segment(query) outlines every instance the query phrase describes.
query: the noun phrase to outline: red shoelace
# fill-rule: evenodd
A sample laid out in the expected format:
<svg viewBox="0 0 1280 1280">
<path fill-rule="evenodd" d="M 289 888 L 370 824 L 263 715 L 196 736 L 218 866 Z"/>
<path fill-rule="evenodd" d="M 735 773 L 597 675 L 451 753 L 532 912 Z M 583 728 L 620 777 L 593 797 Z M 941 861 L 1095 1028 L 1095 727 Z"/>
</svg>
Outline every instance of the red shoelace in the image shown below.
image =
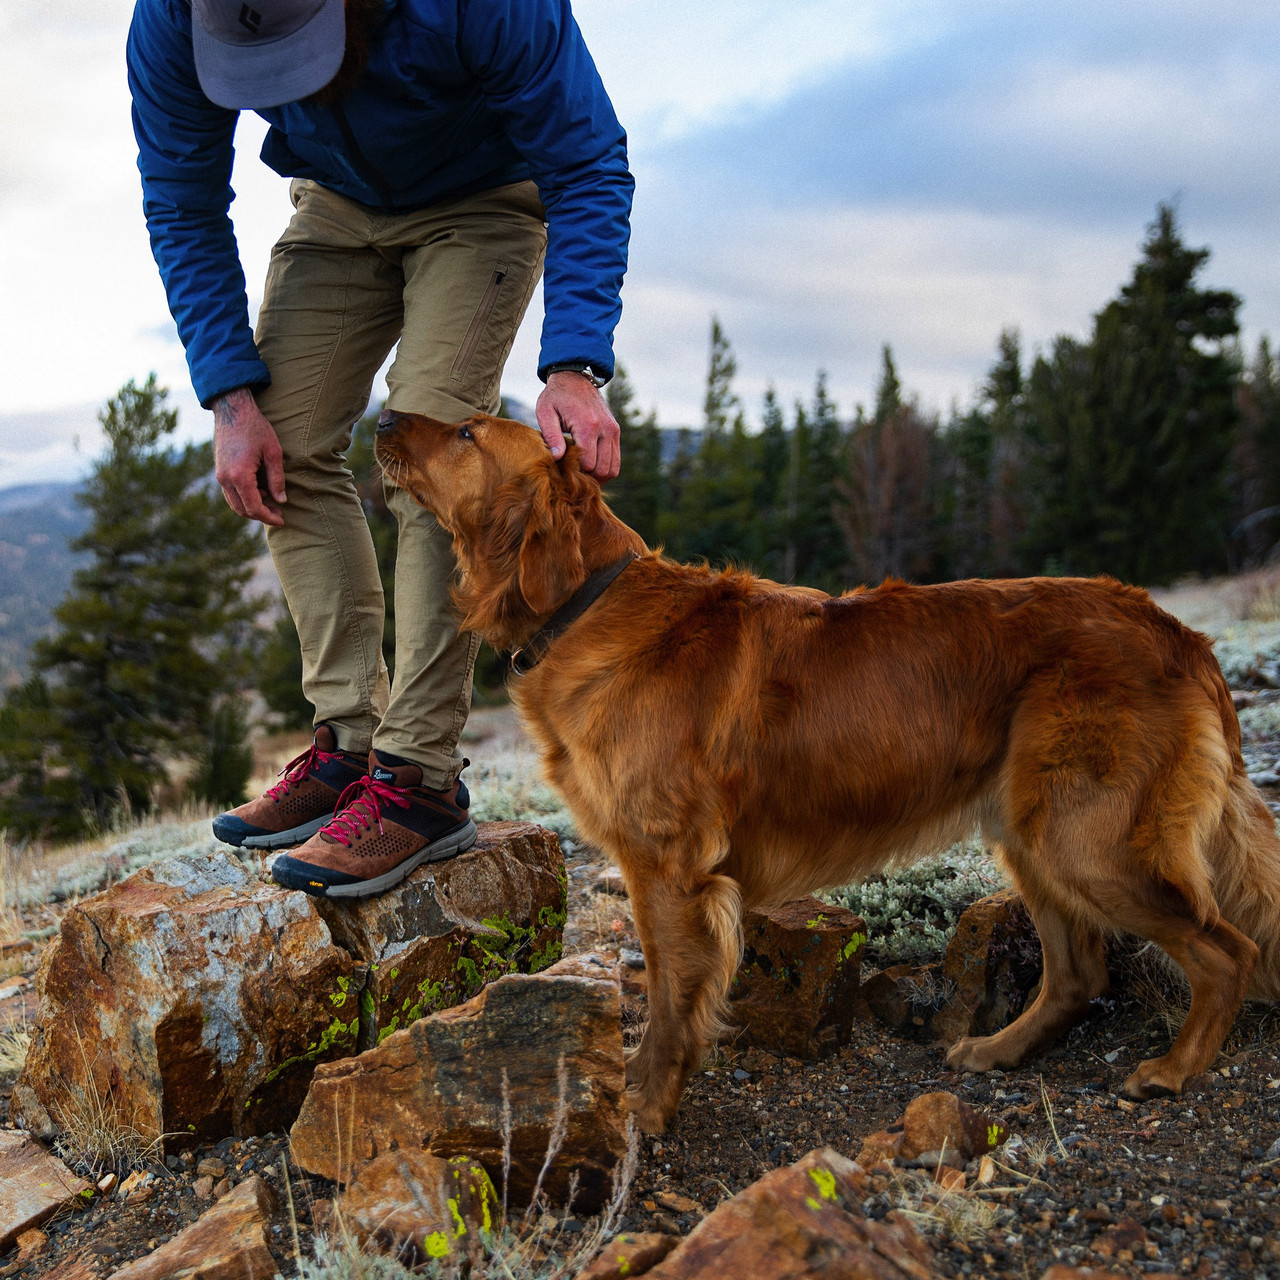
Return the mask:
<svg viewBox="0 0 1280 1280">
<path fill-rule="evenodd" d="M 314 765 L 327 763 L 337 758 L 339 752 L 330 753 L 322 751 L 314 742 L 311 747 L 286 765 L 280 772 L 281 781 L 269 788 L 265 795 L 276 802 L 284 797 L 293 784 L 303 779 Z"/>
<path fill-rule="evenodd" d="M 383 833 L 380 802 L 387 801 L 403 809 L 410 808 L 411 801 L 403 795 L 403 789 L 367 775 L 343 790 L 336 805 L 334 819 L 322 829 L 320 833 L 349 848 L 353 839 L 376 823 L 379 833 Z"/>
</svg>

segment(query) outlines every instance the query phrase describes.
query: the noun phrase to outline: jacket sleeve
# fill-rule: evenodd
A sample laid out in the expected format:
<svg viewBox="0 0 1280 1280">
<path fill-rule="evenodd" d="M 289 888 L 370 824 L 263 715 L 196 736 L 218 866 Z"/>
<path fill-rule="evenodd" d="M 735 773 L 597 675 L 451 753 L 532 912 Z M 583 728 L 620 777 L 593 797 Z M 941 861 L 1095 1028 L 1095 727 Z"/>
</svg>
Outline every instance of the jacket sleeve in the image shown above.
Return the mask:
<svg viewBox="0 0 1280 1280">
<path fill-rule="evenodd" d="M 255 347 L 249 321 L 244 276 L 228 211 L 234 194 L 230 184 L 237 113 L 213 105 L 200 89 L 194 68 L 187 7 L 164 0 L 138 0 L 127 42 L 127 62 L 143 192 L 143 205 L 152 249 L 187 358 L 195 393 L 207 408 L 218 395 L 239 386 L 265 386 L 271 378 Z"/>
<path fill-rule="evenodd" d="M 633 180 L 627 166 L 626 138 L 566 0 L 459 0 L 459 46 L 464 65 L 478 78 L 489 103 L 502 117 L 506 133 L 529 165 L 548 216 L 548 241 L 544 285 L 545 311 L 539 369 L 565 360 L 584 360 L 613 373 L 612 336 L 621 312 L 620 290 L 626 267 Z"/>
</svg>

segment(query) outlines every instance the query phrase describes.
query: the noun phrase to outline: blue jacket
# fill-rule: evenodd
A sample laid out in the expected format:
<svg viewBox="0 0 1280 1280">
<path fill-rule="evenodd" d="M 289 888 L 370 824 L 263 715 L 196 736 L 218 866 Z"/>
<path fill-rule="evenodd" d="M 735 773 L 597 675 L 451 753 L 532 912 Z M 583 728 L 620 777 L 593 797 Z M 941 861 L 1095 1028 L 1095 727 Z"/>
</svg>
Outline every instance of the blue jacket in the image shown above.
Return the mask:
<svg viewBox="0 0 1280 1280">
<path fill-rule="evenodd" d="M 619 291 L 625 269 L 633 182 L 627 166 L 626 140 L 566 0 L 387 0 L 388 15 L 365 74 L 337 110 L 302 101 L 259 112 L 271 124 L 261 158 L 281 175 L 306 177 L 369 206 L 405 210 L 532 177 L 539 188 L 549 226 L 540 368 L 566 360 L 584 360 L 612 372 L 612 333 L 620 314 Z M 127 57 L 146 218 L 152 246 L 200 400 L 207 406 L 224 391 L 271 381 L 252 339 L 243 274 L 228 212 L 236 112 L 218 107 L 203 96 L 193 67 L 190 0 L 137 0 L 128 40 Z"/>
</svg>

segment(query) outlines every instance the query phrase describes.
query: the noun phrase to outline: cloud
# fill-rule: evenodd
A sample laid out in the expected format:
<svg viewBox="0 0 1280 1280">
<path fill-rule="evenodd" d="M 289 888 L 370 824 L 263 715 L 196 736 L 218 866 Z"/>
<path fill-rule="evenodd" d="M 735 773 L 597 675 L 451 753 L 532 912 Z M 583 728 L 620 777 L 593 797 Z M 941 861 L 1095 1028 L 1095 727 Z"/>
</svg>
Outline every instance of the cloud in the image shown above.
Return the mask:
<svg viewBox="0 0 1280 1280">
<path fill-rule="evenodd" d="M 1029 348 L 1061 331 L 1086 333 L 1092 315 L 1126 278 L 1157 201 L 1176 196 L 1187 241 L 1214 249 L 1206 280 L 1244 292 L 1250 334 L 1280 330 L 1280 260 L 1275 252 L 1280 140 L 1280 11 L 1252 0 L 1079 0 L 1069 7 L 1035 0 L 872 0 L 852 6 L 845 0 L 679 0 L 577 0 L 575 10 L 628 132 L 638 185 L 632 258 L 617 346 L 645 406 L 656 404 L 666 422 L 697 421 L 711 312 L 720 314 L 739 353 L 740 389 L 753 412 L 768 381 L 788 399 L 808 395 L 822 367 L 845 411 L 873 394 L 882 342 L 893 343 L 905 382 L 938 408 L 969 396 L 990 362 L 1001 326 L 1019 325 Z M 126 379 L 155 369 L 182 402 L 184 431 L 208 432 L 209 417 L 194 406 L 142 222 L 122 56 L 132 0 L 54 0 L 0 11 L 0 117 L 17 125 L 0 131 L 0 349 L 17 376 L 0 380 L 0 414 L 103 402 Z M 256 159 L 263 125 L 249 114 L 240 123 L 233 211 L 253 310 L 271 245 L 288 219 L 287 185 Z M 534 374 L 540 314 L 531 315 L 518 336 L 503 387 L 531 404 L 540 389 Z M 29 423 L 27 437 L 0 438 L 0 474 L 26 446 L 57 450 Z M 73 466 L 73 455 L 48 453 L 42 465 Z"/>
</svg>

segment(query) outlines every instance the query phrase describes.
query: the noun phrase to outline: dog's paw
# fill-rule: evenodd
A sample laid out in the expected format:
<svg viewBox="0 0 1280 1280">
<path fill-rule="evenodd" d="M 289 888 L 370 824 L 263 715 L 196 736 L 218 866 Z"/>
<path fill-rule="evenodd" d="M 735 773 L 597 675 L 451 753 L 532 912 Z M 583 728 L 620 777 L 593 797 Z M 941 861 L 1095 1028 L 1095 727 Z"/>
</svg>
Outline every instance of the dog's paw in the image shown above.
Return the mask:
<svg viewBox="0 0 1280 1280">
<path fill-rule="evenodd" d="M 1137 1100 L 1145 1100 L 1158 1097 L 1180 1095 L 1185 1081 L 1185 1073 L 1169 1061 L 1170 1054 L 1161 1058 L 1144 1060 L 1122 1085 L 1125 1096 Z"/>
<path fill-rule="evenodd" d="M 637 1126 L 644 1133 L 650 1135 L 659 1135 L 665 1131 L 671 1113 L 664 1108 L 655 1104 L 643 1087 L 639 1085 L 628 1087 L 626 1094 L 627 1107 Z"/>
<path fill-rule="evenodd" d="M 999 1045 L 995 1043 L 997 1036 L 982 1037 L 967 1037 L 960 1040 L 948 1051 L 945 1061 L 949 1069 L 961 1072 L 985 1072 L 1001 1067 L 1017 1065 L 1016 1062 L 1006 1062 Z"/>
</svg>

